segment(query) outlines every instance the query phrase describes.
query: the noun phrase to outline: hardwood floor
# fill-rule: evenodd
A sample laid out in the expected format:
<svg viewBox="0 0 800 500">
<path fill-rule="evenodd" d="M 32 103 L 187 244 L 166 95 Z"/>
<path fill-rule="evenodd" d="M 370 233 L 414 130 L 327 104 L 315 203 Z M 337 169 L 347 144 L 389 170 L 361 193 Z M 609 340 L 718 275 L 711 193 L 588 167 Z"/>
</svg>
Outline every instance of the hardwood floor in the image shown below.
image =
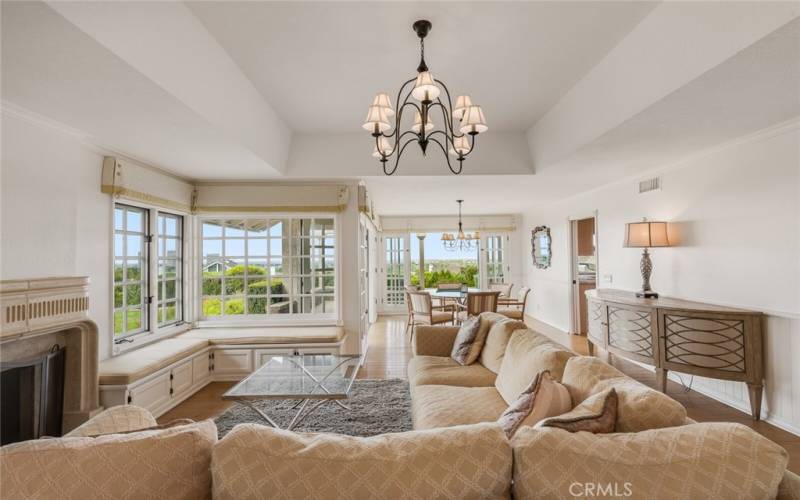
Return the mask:
<svg viewBox="0 0 800 500">
<path fill-rule="evenodd" d="M 669 381 L 667 393 L 686 407 L 689 417 L 699 422 L 718 421 L 738 422 L 752 428 L 757 432 L 777 443 L 789 452 L 790 458 L 788 469 L 800 474 L 800 437 L 764 422 L 753 422 L 749 415 L 691 390 L 687 391 L 679 384 Z M 405 318 L 400 316 L 380 317 L 369 332 L 369 349 L 366 359 L 357 378 L 381 379 L 386 378 L 407 378 L 406 368 L 412 354 L 408 337 L 405 333 Z M 221 400 L 221 396 L 233 383 L 215 381 L 158 419 L 160 424 L 179 418 L 191 418 L 197 420 L 217 417 L 234 403 Z M 600 351 L 599 355 L 629 376 L 655 389 L 655 377 L 653 373 L 637 365 L 617 357 L 608 355 Z M 587 354 L 586 337 L 550 334 L 552 339 L 581 354 Z"/>
</svg>

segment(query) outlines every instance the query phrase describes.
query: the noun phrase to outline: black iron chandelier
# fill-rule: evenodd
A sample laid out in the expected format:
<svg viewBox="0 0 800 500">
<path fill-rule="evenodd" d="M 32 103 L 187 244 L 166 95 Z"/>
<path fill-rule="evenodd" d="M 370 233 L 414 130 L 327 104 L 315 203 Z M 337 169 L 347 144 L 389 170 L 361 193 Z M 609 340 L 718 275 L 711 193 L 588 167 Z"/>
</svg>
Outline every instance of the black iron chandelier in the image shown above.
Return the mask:
<svg viewBox="0 0 800 500">
<path fill-rule="evenodd" d="M 480 234 L 477 230 L 475 233 L 464 233 L 462 223 L 461 208 L 464 200 L 456 200 L 459 206 L 458 227 L 457 233 L 442 233 L 441 239 L 445 250 L 452 251 L 474 251 L 478 247 L 480 239 Z"/>
<path fill-rule="evenodd" d="M 420 40 L 421 58 L 416 77 L 405 82 L 398 93 L 394 109 L 387 93 L 380 93 L 375 96 L 363 126 L 375 139 L 374 157 L 378 158 L 386 175 L 391 175 L 395 173 L 404 150 L 410 143 L 416 141 L 426 157 L 429 144 L 434 142 L 443 152 L 450 170 L 454 174 L 461 174 L 464 159 L 473 151 L 477 134 L 484 132 L 488 129 L 481 107 L 472 103 L 469 95 L 458 95 L 454 107 L 447 86 L 431 74 L 424 60 L 424 40 L 432 26 L 428 20 L 418 20 L 412 26 Z M 401 121 L 407 107 L 415 108 L 414 122 L 409 129 L 401 133 Z M 435 108 L 440 108 L 442 114 L 443 130 L 435 130 L 431 115 Z M 457 168 L 451 163 L 450 154 L 458 161 Z M 389 167 L 387 163 L 394 155 L 394 165 Z M 391 116 L 394 123 L 390 124 Z"/>
</svg>

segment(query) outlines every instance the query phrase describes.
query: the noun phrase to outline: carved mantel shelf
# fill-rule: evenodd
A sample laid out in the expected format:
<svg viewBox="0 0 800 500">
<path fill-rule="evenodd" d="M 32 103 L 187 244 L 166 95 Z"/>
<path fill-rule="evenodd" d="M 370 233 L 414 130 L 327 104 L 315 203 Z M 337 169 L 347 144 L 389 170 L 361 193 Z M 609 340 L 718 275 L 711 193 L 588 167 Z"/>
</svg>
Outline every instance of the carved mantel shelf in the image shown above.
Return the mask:
<svg viewBox="0 0 800 500">
<path fill-rule="evenodd" d="M 10 361 L 30 357 L 53 343 L 60 343 L 66 346 L 63 431 L 67 432 L 86 420 L 99 411 L 98 364 L 98 332 L 96 324 L 89 318 L 89 277 L 54 277 L 47 278 L 0 281 L 0 361 Z"/>
<path fill-rule="evenodd" d="M 651 299 L 637 298 L 633 292 L 610 289 L 587 290 L 588 310 L 588 338 L 590 355 L 596 345 L 616 355 L 655 366 L 659 389 L 665 392 L 668 370 L 718 379 L 746 382 L 753 418 L 759 421 L 763 388 L 762 313 L 667 297 Z"/>
</svg>

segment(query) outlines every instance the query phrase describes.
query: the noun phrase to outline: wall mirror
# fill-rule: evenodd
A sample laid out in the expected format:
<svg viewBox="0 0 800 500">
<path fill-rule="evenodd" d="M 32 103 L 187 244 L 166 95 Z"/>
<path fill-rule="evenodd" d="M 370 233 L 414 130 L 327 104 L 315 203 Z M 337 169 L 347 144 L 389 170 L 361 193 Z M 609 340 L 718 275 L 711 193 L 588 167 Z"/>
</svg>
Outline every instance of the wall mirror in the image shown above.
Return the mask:
<svg viewBox="0 0 800 500">
<path fill-rule="evenodd" d="M 550 267 L 551 261 L 551 238 L 549 228 L 545 226 L 537 226 L 532 232 L 532 237 L 531 241 L 532 247 L 532 257 L 534 266 L 541 269 Z"/>
</svg>

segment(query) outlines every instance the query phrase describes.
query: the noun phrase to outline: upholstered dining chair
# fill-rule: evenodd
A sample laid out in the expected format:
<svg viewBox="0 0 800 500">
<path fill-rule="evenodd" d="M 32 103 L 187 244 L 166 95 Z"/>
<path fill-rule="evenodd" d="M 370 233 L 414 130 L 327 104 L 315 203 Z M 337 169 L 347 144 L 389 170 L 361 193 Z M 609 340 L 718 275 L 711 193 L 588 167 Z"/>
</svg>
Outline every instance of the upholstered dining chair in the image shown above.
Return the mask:
<svg viewBox="0 0 800 500">
<path fill-rule="evenodd" d="M 471 292 L 467 293 L 465 303 L 459 305 L 462 310 L 458 313 L 457 318 L 459 322 L 461 322 L 472 316 L 476 316 L 484 312 L 496 312 L 498 305 L 499 291 L 482 291 L 478 292 Z"/>
<path fill-rule="evenodd" d="M 434 325 L 454 322 L 454 309 L 452 305 L 440 306 L 433 306 L 430 293 L 422 291 L 407 291 L 411 305 L 411 339 L 413 339 L 414 327 L 420 325 Z"/>
<path fill-rule="evenodd" d="M 496 311 L 499 313 L 513 319 L 524 320 L 524 315 L 527 298 L 531 290 L 529 287 L 522 287 L 518 293 L 517 300 L 513 301 L 501 301 L 500 305 L 502 306 Z"/>
<path fill-rule="evenodd" d="M 513 287 L 513 284 L 499 283 L 493 283 L 489 285 L 489 290 L 494 291 L 500 291 L 500 298 L 508 300 L 511 299 L 511 291 Z"/>
</svg>

